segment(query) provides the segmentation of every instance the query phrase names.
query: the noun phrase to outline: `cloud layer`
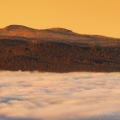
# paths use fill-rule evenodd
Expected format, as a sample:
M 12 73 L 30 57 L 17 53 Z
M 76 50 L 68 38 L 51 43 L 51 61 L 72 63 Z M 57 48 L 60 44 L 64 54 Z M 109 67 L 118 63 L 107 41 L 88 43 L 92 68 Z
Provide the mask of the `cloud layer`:
M 73 73 L 50 73 L 28 72 L 20 72 L 22 71 L 15 72 L 5 71 L 1 71 L 0 74 L 0 120 L 103 120 L 119 120 L 120 116 L 120 73 L 91 73 L 87 72 Z

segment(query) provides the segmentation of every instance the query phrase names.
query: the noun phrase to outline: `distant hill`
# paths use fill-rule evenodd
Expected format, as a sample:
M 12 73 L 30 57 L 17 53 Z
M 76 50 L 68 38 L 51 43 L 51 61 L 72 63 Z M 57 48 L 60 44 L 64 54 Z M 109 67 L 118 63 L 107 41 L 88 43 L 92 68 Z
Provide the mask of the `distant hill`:
M 71 31 L 63 28 L 54 28 L 41 30 L 29 28 L 29 27 L 18 25 L 11 25 L 9 26 L 8 26 L 0 30 L 0 34 L 4 36 L 20 36 L 29 38 L 33 37 L 31 38 L 44 38 L 42 37 L 46 38 L 50 37 L 51 38 L 58 37 L 59 35 L 64 36 L 62 35 L 69 34 L 74 35 L 76 34 Z M 56 36 L 52 37 L 53 33 L 54 35 Z
M 37 42 L 39 42 L 41 40 L 53 41 L 60 42 L 64 42 L 68 43 L 88 45 L 95 46 L 120 46 L 120 39 L 113 38 L 97 35 L 86 35 L 75 33 L 70 30 L 68 30 L 64 28 L 55 28 L 39 30 L 38 29 L 34 29 L 27 27 L 19 25 L 11 25 L 9 26 L 8 26 L 2 29 L 0 29 L 0 38 L 5 38 L 5 37 L 9 39 L 9 38 L 11 39 L 22 38 L 22 39 L 24 38 L 29 40 L 33 40 Z
M 89 35 L 74 33 L 73 31 L 63 28 L 53 28 L 40 30 L 36 29 L 33 29 L 25 26 L 17 25 L 11 25 L 0 29 L 0 69 L 3 70 L 36 70 L 40 71 L 61 72 L 82 71 L 98 71 L 107 72 L 116 71 L 120 71 L 120 39 L 108 37 L 97 35 Z

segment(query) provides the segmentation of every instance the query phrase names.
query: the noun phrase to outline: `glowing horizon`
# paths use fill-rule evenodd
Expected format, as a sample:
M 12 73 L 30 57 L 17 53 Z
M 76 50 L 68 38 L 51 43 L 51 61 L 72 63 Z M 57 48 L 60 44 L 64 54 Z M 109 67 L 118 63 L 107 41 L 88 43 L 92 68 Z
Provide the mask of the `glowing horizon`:
M 120 29 L 120 25 L 119 20 L 120 22 L 120 15 L 119 17 L 120 11 L 120 1 L 118 0 L 67 0 L 60 0 L 62 1 L 54 0 L 20 0 L 22 1 L 16 0 L 2 0 L 0 1 L 1 5 L 0 8 L 1 8 L 0 12 L 1 16 L 0 24 L 0 28 L 3 28 L 9 25 L 14 25 L 12 24 L 18 25 L 22 25 L 33 28 L 38 29 L 57 28 L 55 27 L 65 28 L 81 34 L 88 34 L 101 35 L 111 37 L 120 38 L 119 29 Z

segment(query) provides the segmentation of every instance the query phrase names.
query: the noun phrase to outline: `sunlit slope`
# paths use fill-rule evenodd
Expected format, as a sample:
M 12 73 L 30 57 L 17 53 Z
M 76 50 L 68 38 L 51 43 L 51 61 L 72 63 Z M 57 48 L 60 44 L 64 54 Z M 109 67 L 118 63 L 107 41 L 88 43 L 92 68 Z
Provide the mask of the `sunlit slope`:
M 11 25 L 4 28 L 0 29 L 0 39 L 12 39 L 27 40 L 28 42 L 32 41 L 31 42 L 37 43 L 41 41 L 41 40 L 48 41 L 52 41 L 61 42 L 70 43 L 78 45 L 82 45 L 97 46 L 120 46 L 120 39 L 107 37 L 103 36 L 95 35 L 86 35 L 75 33 L 70 30 L 68 30 L 64 28 L 54 28 L 41 30 L 29 28 L 29 27 L 18 25 Z

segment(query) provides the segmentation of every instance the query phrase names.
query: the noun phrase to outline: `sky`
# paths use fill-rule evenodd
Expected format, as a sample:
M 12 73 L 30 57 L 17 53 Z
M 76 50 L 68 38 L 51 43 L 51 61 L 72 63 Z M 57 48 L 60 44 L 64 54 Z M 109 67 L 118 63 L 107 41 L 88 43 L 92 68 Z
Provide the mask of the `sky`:
M 75 32 L 82 34 L 94 34 L 107 36 L 112 37 L 120 38 L 120 32 L 119 34 L 120 26 L 120 0 L 0 0 L 0 28 L 4 28 L 6 26 L 13 24 L 22 25 L 38 29 L 42 29 L 58 27 L 69 29 Z

